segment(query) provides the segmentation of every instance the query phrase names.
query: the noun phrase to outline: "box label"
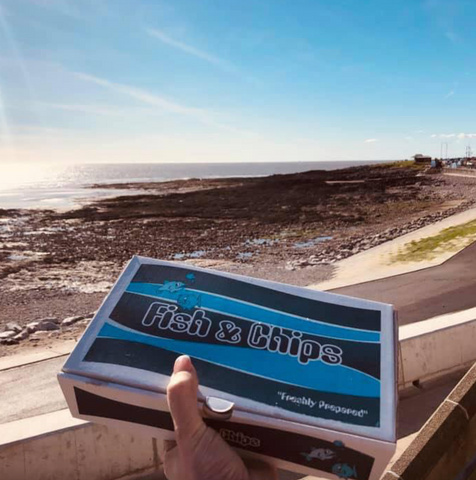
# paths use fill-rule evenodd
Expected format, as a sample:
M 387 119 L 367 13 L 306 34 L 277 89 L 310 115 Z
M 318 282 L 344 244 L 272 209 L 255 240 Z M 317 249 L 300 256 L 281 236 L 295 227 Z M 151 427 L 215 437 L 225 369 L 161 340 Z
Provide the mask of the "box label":
M 86 355 L 83 361 L 118 364 L 169 375 L 178 354 L 187 354 L 194 358 L 201 385 L 295 413 L 357 425 L 380 427 L 381 366 L 381 311 L 314 300 L 210 273 L 166 265 L 142 265 L 126 289 Z

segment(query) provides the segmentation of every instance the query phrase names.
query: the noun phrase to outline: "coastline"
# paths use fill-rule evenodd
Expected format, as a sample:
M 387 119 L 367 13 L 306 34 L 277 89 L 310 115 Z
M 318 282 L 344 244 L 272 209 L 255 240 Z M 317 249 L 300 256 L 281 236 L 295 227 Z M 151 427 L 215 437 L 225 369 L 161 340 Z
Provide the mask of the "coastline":
M 195 179 L 143 184 L 130 183 L 130 189 L 142 188 L 142 194 L 98 200 L 80 208 L 64 212 L 46 211 L 0 211 L 0 303 L 3 307 L 0 317 L 0 332 L 12 318 L 22 327 L 28 323 L 52 316 L 59 323 L 66 317 L 88 315 L 97 308 L 126 261 L 135 254 L 170 260 L 185 261 L 201 266 L 298 285 L 323 284 L 336 274 L 336 266 L 374 247 L 471 208 L 475 204 L 476 179 L 423 174 L 421 170 L 404 166 L 385 165 L 262 177 L 247 177 L 203 180 Z M 0 357 L 60 338 L 73 340 L 80 335 L 87 322 L 83 319 L 50 332 L 37 332 L 11 345 L 0 345 Z
M 310 285 L 309 288 L 323 290 L 329 290 L 363 283 L 434 267 L 440 265 L 454 256 L 475 241 L 476 237 L 473 233 L 463 234 L 444 245 L 439 246 L 429 252 L 423 253 L 416 258 L 404 254 L 412 249 L 413 245 L 437 238 L 444 232 L 462 225 L 474 224 L 476 220 L 476 207 L 466 209 L 455 208 L 447 210 L 443 215 L 434 216 L 435 222 L 420 220 L 417 230 L 404 229 L 403 232 L 409 232 L 377 246 L 370 250 L 366 250 L 343 260 L 337 265 L 333 277 L 322 282 Z
M 375 165 L 389 163 L 391 160 L 360 160 L 344 161 L 292 162 L 256 162 L 154 163 L 109 163 L 45 164 L 40 168 L 35 164 L 25 165 L 25 168 L 32 168 L 37 174 L 26 178 L 13 178 L 11 173 L 5 178 L 0 178 L 0 203 L 5 209 L 67 210 L 81 207 L 97 200 L 123 195 L 133 195 L 143 193 L 135 189 L 137 184 L 164 185 L 170 182 L 223 179 L 256 178 L 273 175 L 306 172 L 312 170 L 332 170 L 363 165 Z M 12 173 L 15 166 L 10 166 Z

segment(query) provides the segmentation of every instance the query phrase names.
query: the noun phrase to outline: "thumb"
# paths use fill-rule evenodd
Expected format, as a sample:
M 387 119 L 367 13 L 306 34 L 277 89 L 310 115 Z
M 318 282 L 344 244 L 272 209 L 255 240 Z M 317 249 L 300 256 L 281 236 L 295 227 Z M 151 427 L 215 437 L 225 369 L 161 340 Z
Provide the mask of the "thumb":
M 204 430 L 206 427 L 199 413 L 197 404 L 198 384 L 198 379 L 196 371 L 192 364 L 190 357 L 184 355 L 177 358 L 174 368 L 167 390 L 167 400 L 174 423 L 178 442 L 191 439 Z
M 262 479 L 271 480 L 278 480 L 278 475 L 276 467 L 259 461 L 249 459 L 245 461 L 245 463 L 248 469 L 249 475 L 249 480 L 264 480 Z

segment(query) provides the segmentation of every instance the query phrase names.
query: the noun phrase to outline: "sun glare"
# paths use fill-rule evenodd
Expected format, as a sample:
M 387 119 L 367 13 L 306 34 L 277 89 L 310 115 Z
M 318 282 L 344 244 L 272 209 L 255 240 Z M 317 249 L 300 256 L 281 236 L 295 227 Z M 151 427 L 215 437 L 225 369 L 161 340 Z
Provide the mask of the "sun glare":
M 13 56 L 13 57 L 21 72 L 23 78 L 24 86 L 26 87 L 27 93 L 31 101 L 31 105 L 35 105 L 32 86 L 30 76 L 9 25 L 4 11 L 0 4 L 0 32 L 4 38 L 5 42 Z M 10 161 L 16 159 L 16 147 L 13 136 L 7 113 L 6 102 L 1 83 L 0 84 L 0 147 L 4 147 L 4 153 Z M 38 118 L 37 112 L 33 112 L 37 118 Z M 3 182 L 0 177 L 0 184 Z
M 47 179 L 47 178 L 51 177 L 52 172 L 50 168 L 47 168 L 45 164 L 39 164 L 21 163 L 21 168 L 19 163 L 2 163 L 0 165 L 0 190 L 9 189 L 33 183 L 37 183 Z

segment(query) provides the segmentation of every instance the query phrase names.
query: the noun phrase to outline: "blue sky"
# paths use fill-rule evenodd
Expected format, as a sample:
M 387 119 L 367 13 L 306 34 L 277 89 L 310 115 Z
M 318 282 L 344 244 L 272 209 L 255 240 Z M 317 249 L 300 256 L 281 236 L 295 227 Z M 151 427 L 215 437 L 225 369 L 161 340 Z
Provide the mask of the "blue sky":
M 476 1 L 466 0 L 119 0 L 0 0 L 0 161 L 99 162 L 299 161 L 406 158 L 418 152 L 439 156 L 441 142 L 448 142 L 450 156 L 463 155 L 467 144 L 476 141 L 474 114 L 476 103 L 476 33 L 473 20 L 476 16 Z

